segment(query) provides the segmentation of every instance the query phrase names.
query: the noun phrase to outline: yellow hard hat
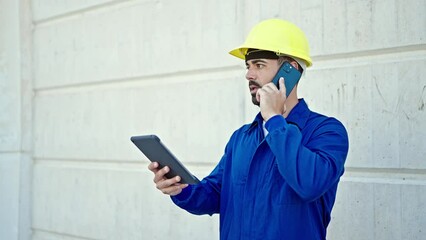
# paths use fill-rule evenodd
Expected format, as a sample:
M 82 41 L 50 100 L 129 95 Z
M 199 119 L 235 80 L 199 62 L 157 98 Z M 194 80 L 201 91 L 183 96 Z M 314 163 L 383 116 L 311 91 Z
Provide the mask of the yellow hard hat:
M 286 55 L 304 60 L 306 62 L 306 66 L 309 67 L 313 64 L 309 54 L 309 47 L 307 39 L 305 35 L 300 28 L 290 22 L 279 19 L 269 19 L 261 22 L 254 26 L 250 32 L 244 44 L 235 49 L 231 50 L 230 54 L 244 60 L 248 49 L 257 49 L 270 51 L 274 52 L 278 55 Z

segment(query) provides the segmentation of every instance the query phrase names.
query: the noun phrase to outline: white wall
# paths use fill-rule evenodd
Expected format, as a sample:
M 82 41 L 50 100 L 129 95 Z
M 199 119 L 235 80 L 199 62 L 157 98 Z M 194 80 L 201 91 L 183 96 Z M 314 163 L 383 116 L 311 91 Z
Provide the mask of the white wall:
M 31 21 L 29 13 L 29 2 L 23 1 L 0 1 L 0 239 L 29 239 L 31 235 L 31 192 L 32 170 L 32 91 L 31 66 Z
M 206 0 L 163 1 L 155 0 L 123 1 L 90 0 L 66 1 L 38 0 L 14 2 L 5 0 L 0 2 L 0 111 L 9 113 L 0 115 L 0 239 L 170 239 L 218 239 L 218 216 L 193 216 L 177 208 L 170 200 L 155 189 L 146 167 L 148 162 L 129 141 L 130 135 L 156 133 L 197 176 L 202 177 L 209 173 L 217 162 L 231 133 L 242 124 L 252 120 L 258 109 L 251 104 L 244 75 L 244 64 L 226 53 L 241 43 L 251 27 L 260 20 L 272 17 L 284 18 L 294 22 L 305 31 L 310 41 L 314 64 L 298 88 L 312 109 L 341 119 L 349 131 L 350 151 L 329 229 L 328 239 L 422 239 L 426 220 L 426 150 L 424 140 L 426 136 L 425 108 L 426 96 L 426 14 L 426 2 L 422 0 L 304 1 L 280 1 Z

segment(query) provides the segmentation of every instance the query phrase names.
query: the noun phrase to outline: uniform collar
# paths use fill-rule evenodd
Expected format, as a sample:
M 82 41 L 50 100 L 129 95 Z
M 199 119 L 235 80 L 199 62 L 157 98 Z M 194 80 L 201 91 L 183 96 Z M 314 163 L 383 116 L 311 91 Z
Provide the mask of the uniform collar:
M 290 113 L 286 119 L 288 123 L 292 123 L 298 126 L 300 130 L 304 128 L 309 117 L 311 111 L 309 109 L 306 103 L 303 98 L 301 100 L 300 98 L 298 104 L 292 109 Z

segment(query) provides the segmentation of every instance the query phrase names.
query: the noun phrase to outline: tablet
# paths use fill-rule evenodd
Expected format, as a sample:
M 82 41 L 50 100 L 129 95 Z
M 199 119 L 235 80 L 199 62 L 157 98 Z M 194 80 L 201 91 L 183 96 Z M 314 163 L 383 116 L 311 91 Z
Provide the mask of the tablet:
M 142 152 L 151 162 L 158 162 L 159 168 L 163 168 L 164 166 L 168 166 L 171 170 L 165 175 L 167 179 L 168 178 L 172 178 L 176 176 L 182 177 L 180 183 L 189 184 L 196 184 L 200 181 L 188 171 L 185 167 L 166 147 L 160 140 L 156 135 L 144 135 L 142 136 L 132 136 L 131 140 Z

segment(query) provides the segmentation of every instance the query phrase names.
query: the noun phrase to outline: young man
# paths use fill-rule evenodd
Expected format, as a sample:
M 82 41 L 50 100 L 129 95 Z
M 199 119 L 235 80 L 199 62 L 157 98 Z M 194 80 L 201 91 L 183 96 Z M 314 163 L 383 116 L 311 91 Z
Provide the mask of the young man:
M 270 19 L 262 22 L 255 26 L 242 46 L 229 53 L 246 61 L 247 70 L 246 74 L 253 103 L 260 107 L 260 112 L 251 123 L 243 126 L 234 132 L 226 146 L 224 155 L 214 170 L 197 185 L 179 184 L 180 178 L 167 179 L 163 176 L 169 171 L 168 166 L 158 170 L 158 163 L 149 164 L 149 169 L 155 173 L 154 181 L 158 189 L 164 193 L 172 196 L 172 200 L 180 207 L 194 214 L 220 214 L 220 238 L 232 240 L 245 239 L 270 239 L 301 240 L 326 239 L 326 229 L 330 221 L 330 215 L 335 199 L 338 182 L 344 171 L 344 164 L 348 150 L 348 138 L 345 128 L 338 120 L 310 111 L 303 99 L 297 99 L 297 85 L 286 98 L 285 79 L 280 79 L 278 88 L 271 82 L 284 60 L 301 72 L 312 65 L 307 41 L 303 32 L 293 24 L 279 19 Z

